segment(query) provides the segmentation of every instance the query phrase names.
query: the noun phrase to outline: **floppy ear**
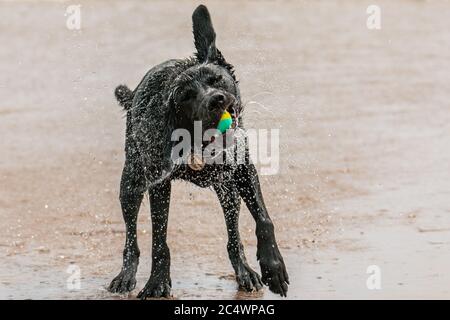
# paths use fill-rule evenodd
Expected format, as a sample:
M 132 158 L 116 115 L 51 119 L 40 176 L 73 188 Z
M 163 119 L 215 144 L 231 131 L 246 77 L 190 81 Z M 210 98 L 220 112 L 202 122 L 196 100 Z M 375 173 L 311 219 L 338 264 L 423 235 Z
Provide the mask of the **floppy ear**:
M 157 101 L 162 103 L 152 103 L 153 96 L 140 90 L 137 94 L 137 103 L 136 107 L 129 110 L 128 113 L 132 120 L 131 124 L 133 140 L 136 148 L 135 155 L 139 157 L 144 167 L 145 175 L 147 182 L 149 186 L 156 184 L 167 178 L 170 174 L 173 168 L 173 163 L 171 160 L 171 147 L 172 149 L 171 135 L 175 125 L 175 118 L 174 109 L 171 104 L 171 100 L 164 102 L 165 98 Z
M 176 115 L 175 104 L 173 98 L 173 94 L 170 94 L 167 103 L 167 108 L 165 118 L 163 138 L 164 138 L 164 141 L 162 149 L 162 157 L 161 161 L 163 174 L 165 173 L 169 173 L 172 171 L 174 163 L 173 163 L 171 155 L 174 143 L 171 139 L 172 134 L 175 129 L 175 119 Z
M 217 60 L 217 49 L 215 43 L 216 35 L 212 23 L 210 15 L 207 8 L 203 5 L 199 5 L 192 14 L 193 28 L 194 40 L 195 46 L 197 50 L 196 57 L 200 62 L 213 61 Z

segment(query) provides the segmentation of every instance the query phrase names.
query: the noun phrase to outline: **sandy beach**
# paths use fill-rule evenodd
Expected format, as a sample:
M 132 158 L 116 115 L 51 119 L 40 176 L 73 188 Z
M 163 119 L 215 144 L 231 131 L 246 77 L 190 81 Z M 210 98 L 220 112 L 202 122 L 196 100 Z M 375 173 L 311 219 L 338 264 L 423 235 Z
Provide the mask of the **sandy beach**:
M 450 299 L 450 290 L 450 26 L 450 3 L 446 1 L 376 1 L 381 9 L 381 30 L 369 30 L 366 25 L 368 1 L 347 0 L 343 1 L 258 1 L 239 2 L 204 1 L 211 13 L 217 35 L 217 45 L 229 62 L 234 64 L 246 107 L 245 118 L 247 128 L 274 128 L 280 130 L 279 173 L 260 177 L 266 203 L 276 227 L 276 234 L 291 278 L 288 299 Z M 113 96 L 114 87 L 124 82 L 134 89 L 149 68 L 169 58 L 189 57 L 194 51 L 190 16 L 198 1 L 81 1 L 81 30 L 69 30 L 66 26 L 66 2 L 0 2 L 0 227 L 0 299 L 134 299 L 150 274 L 151 229 L 148 196 L 144 200 L 139 217 L 138 235 L 141 254 L 137 288 L 128 295 L 111 295 L 105 289 L 120 269 L 125 232 L 118 197 L 120 176 L 124 160 L 124 115 Z M 267 289 L 253 294 L 238 292 L 226 249 L 226 233 L 223 215 L 214 192 L 182 182 L 173 183 L 168 239 L 172 258 L 172 291 L 174 299 L 279 299 Z M 255 225 L 247 209 L 242 205 L 240 227 L 249 262 L 257 271 Z M 368 266 L 377 266 L 381 273 L 381 289 L 367 288 Z M 75 269 L 80 272 L 80 289 L 69 289 L 67 284 Z

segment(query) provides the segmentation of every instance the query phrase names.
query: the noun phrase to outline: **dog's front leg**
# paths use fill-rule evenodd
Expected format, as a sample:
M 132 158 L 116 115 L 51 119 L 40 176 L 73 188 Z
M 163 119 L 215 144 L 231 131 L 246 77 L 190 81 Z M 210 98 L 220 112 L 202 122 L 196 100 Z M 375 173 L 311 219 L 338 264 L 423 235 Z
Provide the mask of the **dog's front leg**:
M 260 277 L 248 264 L 245 255 L 243 245 L 240 238 L 239 228 L 238 226 L 240 206 L 240 197 L 234 183 L 230 182 L 225 182 L 222 184 L 213 186 L 214 187 L 224 213 L 228 236 L 227 251 L 233 268 L 235 272 L 236 278 L 240 289 L 251 292 L 252 291 L 259 291 L 262 287 L 262 283 Z
M 140 252 L 138 247 L 136 230 L 137 228 L 137 221 L 139 209 L 143 198 L 144 192 L 146 188 L 142 168 L 140 164 L 127 160 L 123 169 L 120 187 L 120 201 L 124 220 L 126 227 L 126 239 L 123 254 L 123 263 L 121 271 L 112 281 L 108 289 L 111 293 L 123 293 L 131 291 L 136 287 L 136 274 L 138 266 Z
M 265 206 L 262 194 L 256 169 L 253 164 L 241 164 L 236 172 L 235 180 L 237 183 L 239 192 L 241 196 L 246 204 L 256 223 L 257 249 L 257 257 L 260 263 L 263 283 L 267 285 L 272 292 L 280 294 L 282 296 L 286 296 L 289 282 L 288 276 L 284 262 L 275 239 L 274 226 L 269 216 Z
M 157 185 L 150 188 L 149 193 L 151 211 L 152 229 L 152 266 L 151 275 L 148 281 L 137 297 L 141 299 L 164 297 L 169 297 L 171 288 L 170 269 L 170 252 L 166 241 L 171 188 L 171 184 L 170 180 L 166 180 Z

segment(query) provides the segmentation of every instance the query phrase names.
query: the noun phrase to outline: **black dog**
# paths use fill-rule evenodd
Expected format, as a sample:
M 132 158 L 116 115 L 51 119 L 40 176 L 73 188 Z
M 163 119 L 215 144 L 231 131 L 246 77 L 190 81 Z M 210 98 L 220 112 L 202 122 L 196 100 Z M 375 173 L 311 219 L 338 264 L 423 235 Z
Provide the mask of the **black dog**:
M 193 133 L 195 121 L 202 121 L 202 131 L 216 127 L 222 114 L 226 109 L 232 114 L 234 128 L 242 128 L 240 93 L 232 65 L 226 62 L 220 51 L 215 46 L 215 34 L 207 7 L 200 5 L 192 15 L 196 54 L 194 58 L 167 61 L 151 69 L 133 92 L 125 86 L 119 86 L 115 92 L 117 100 L 127 112 L 127 122 L 125 147 L 126 157 L 120 188 L 120 200 L 126 227 L 126 236 L 122 270 L 109 286 L 109 291 L 122 293 L 133 290 L 136 284 L 135 277 L 138 265 L 140 252 L 138 248 L 136 229 L 137 216 L 144 193 L 148 190 L 151 207 L 152 229 L 152 268 L 150 278 L 138 297 L 143 299 L 151 297 L 169 297 L 171 288 L 170 267 L 170 254 L 166 241 L 171 185 L 171 180 L 184 179 L 202 187 L 213 187 L 223 208 L 228 232 L 228 253 L 240 288 L 247 291 L 260 290 L 264 282 L 272 291 L 286 297 L 289 282 L 284 262 L 275 240 L 274 227 L 265 207 L 256 170 L 249 160 L 248 145 L 245 146 L 245 163 L 209 164 L 198 167 L 172 162 L 172 150 L 174 143 L 171 138 L 173 130 L 183 128 Z M 238 223 L 241 197 L 244 201 L 256 222 L 257 255 L 261 268 L 262 278 L 248 266 L 239 234 Z

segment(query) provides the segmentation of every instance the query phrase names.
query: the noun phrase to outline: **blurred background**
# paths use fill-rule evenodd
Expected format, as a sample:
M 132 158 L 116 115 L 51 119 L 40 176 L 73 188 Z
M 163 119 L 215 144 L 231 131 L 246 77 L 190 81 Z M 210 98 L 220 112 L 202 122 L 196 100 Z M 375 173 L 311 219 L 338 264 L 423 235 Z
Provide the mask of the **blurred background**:
M 266 203 L 276 227 L 276 234 L 292 280 L 288 299 L 385 298 L 450 298 L 450 165 L 450 64 L 450 3 L 446 1 L 341 1 L 203 1 L 210 10 L 217 35 L 217 46 L 236 70 L 246 108 L 245 117 L 247 128 L 280 129 L 280 173 L 260 178 Z M 0 1 L 0 299 L 111 299 L 134 298 L 150 274 L 151 229 L 148 198 L 142 204 L 138 234 L 141 253 L 137 289 L 127 296 L 110 295 L 105 288 L 120 269 L 125 234 L 117 192 L 124 159 L 124 115 L 112 95 L 115 86 L 124 82 L 134 89 L 149 68 L 169 58 L 189 57 L 194 51 L 190 17 L 199 1 L 104 1 Z M 266 299 L 276 297 L 268 291 L 252 294 L 238 293 L 226 250 L 226 231 L 222 212 L 213 192 L 178 181 L 173 186 L 168 235 L 172 258 L 173 297 L 178 298 Z M 255 256 L 254 222 L 244 205 L 241 212 L 240 227 L 250 264 L 259 271 Z M 368 7 L 375 4 L 380 11 L 380 29 L 368 28 Z M 380 289 L 370 287 L 371 270 L 378 270 Z M 79 29 L 72 19 L 73 5 L 79 6 L 80 20 Z

